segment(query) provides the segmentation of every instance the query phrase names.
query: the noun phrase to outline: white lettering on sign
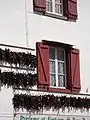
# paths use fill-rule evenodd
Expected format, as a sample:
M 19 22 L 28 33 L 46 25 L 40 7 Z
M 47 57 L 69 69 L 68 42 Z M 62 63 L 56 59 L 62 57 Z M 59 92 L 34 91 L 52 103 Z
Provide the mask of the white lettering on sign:
M 76 117 L 72 116 L 68 117 L 69 116 L 57 116 L 53 117 L 55 116 L 51 116 L 39 115 L 41 116 L 37 115 L 16 115 L 15 120 L 87 120 L 87 119 L 80 116 L 81 117 Z
M 28 117 L 20 116 L 20 120 L 39 120 L 39 118 L 35 118 L 37 117 L 34 118 L 30 117 L 31 116 Z

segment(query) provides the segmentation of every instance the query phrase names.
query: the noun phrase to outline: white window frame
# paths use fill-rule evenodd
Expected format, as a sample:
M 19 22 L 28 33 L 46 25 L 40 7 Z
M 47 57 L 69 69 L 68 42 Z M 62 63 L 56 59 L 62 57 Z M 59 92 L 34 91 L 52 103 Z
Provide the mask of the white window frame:
M 55 0 L 52 0 L 52 12 L 47 10 L 47 8 L 46 8 L 46 11 L 47 13 L 56 14 L 57 15 L 63 16 L 63 0 L 61 0 L 61 3 L 57 3 L 57 2 L 55 2 Z M 55 12 L 55 4 L 60 4 L 62 8 L 61 8 L 62 10 L 61 11 L 62 11 L 61 13 L 57 13 Z M 46 0 L 47 3 L 49 0 Z M 46 7 L 47 7 L 47 6 Z
M 65 54 L 65 49 L 60 48 L 56 47 L 51 47 L 49 48 L 54 48 L 55 50 L 55 60 L 53 60 L 49 58 L 49 63 L 51 61 L 55 61 L 55 74 L 56 86 L 51 86 L 51 85 L 50 83 L 50 87 L 61 88 L 66 88 L 66 82 L 67 84 L 66 78 L 66 59 Z M 61 87 L 57 86 L 59 85 L 58 80 L 58 75 L 60 75 L 65 76 L 65 86 Z M 57 59 L 57 55 L 58 57 L 57 53 L 57 49 L 62 50 L 64 51 L 64 61 L 61 61 Z M 61 62 L 65 63 L 64 64 L 64 68 L 65 70 L 64 72 L 65 72 L 64 74 L 58 73 L 58 61 Z M 54 73 L 49 73 L 52 74 Z

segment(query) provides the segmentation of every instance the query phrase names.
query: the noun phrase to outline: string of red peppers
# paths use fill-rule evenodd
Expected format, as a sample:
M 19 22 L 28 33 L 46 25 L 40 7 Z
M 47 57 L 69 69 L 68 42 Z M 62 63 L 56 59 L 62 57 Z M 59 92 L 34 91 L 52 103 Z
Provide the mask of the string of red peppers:
M 10 64 L 15 64 L 17 67 L 17 65 L 22 66 L 27 66 L 31 68 L 36 68 L 36 56 L 31 54 L 32 53 L 18 52 L 13 52 L 9 49 L 2 50 L 0 47 L 0 61 L 9 63 Z
M 14 52 L 9 49 L 4 48 L 6 49 L 4 50 L 0 48 L 0 60 L 3 64 L 4 62 L 9 64 L 11 64 L 9 65 L 14 64 L 15 66 L 19 65 L 20 67 L 24 66 L 23 67 L 25 66 L 26 69 L 27 67 L 31 69 L 32 72 L 33 70 L 33 74 L 31 73 L 26 74 L 28 73 L 17 73 L 10 71 L 12 72 L 1 72 L 1 69 L 0 72 L 0 78 L 1 84 L 6 86 L 9 87 L 16 87 L 20 88 L 18 87 L 24 88 L 28 88 L 33 86 L 36 85 L 37 77 L 36 73 L 35 75 L 34 73 L 36 66 L 36 56 L 31 54 L 32 53 L 18 52 Z
M 54 110 L 59 110 L 61 108 L 63 110 L 65 110 L 66 107 L 69 111 L 73 109 L 78 110 L 78 109 L 83 110 L 89 110 L 90 106 L 90 99 L 86 98 L 82 98 L 78 97 L 79 98 L 73 97 L 60 96 L 48 95 L 32 96 L 33 95 L 22 94 L 18 95 L 20 94 L 15 94 L 13 98 L 13 103 L 14 109 L 18 109 L 18 110 L 22 108 L 22 109 L 26 109 L 28 111 L 40 111 L 42 109 L 50 110 L 52 108 Z
M 1 72 L 0 70 L 0 78 L 2 86 L 12 87 L 21 88 L 28 88 L 36 85 L 37 81 L 37 74 L 33 74 L 29 73 L 28 74 L 24 73 L 20 73 L 8 72 Z

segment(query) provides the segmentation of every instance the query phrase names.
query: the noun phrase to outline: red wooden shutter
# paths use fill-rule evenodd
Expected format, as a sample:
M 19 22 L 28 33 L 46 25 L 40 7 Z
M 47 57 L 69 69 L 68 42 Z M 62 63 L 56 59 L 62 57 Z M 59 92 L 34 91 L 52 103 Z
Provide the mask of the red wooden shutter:
M 40 12 L 45 12 L 46 10 L 46 0 L 33 0 L 34 6 L 34 10 Z
M 81 88 L 80 81 L 80 70 L 79 57 L 79 50 L 77 49 L 72 49 L 71 52 L 71 77 L 72 87 L 72 91 L 79 92 Z
M 79 92 L 81 88 L 80 81 L 80 71 L 79 56 L 79 50 L 77 49 L 73 49 L 72 47 L 72 49 L 65 51 L 67 52 L 66 55 L 66 65 L 67 79 L 67 89 L 69 89 L 73 92 Z
M 37 66 L 38 80 L 38 85 L 44 85 L 49 86 L 50 81 L 49 76 L 49 47 L 46 45 L 41 44 L 43 43 L 38 43 L 36 44 L 37 56 Z
M 77 0 L 68 0 L 68 19 L 72 21 L 72 20 L 75 21 L 76 21 L 78 16 L 77 13 Z

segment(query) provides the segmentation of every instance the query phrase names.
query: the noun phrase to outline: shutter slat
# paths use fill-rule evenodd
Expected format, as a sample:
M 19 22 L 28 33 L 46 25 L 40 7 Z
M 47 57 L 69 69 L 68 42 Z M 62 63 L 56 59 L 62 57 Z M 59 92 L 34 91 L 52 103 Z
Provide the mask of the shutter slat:
M 68 19 L 72 21 L 72 20 L 75 21 L 76 21 L 78 16 L 77 13 L 77 0 L 68 0 Z
M 45 12 L 46 10 L 46 1 L 44 0 L 35 0 L 33 1 L 34 5 L 34 10 L 40 12 Z
M 38 85 L 45 85 L 49 86 L 50 79 L 49 78 L 49 47 L 46 45 L 41 44 L 43 43 L 38 43 L 36 44 L 37 54 L 37 66 L 38 80 Z

